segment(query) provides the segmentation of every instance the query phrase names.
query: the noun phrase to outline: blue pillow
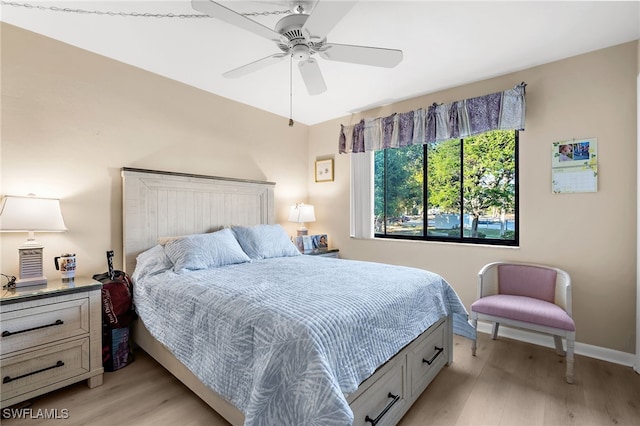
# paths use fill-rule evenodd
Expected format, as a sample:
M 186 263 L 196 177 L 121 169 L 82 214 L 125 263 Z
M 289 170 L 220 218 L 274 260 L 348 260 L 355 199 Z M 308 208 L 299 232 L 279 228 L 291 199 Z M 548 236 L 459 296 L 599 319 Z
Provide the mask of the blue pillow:
M 250 258 L 255 260 L 279 257 L 288 257 L 302 255 L 281 226 L 277 225 L 259 225 L 248 227 L 233 226 L 232 229 L 240 245 L 244 251 Z
M 173 268 L 175 272 L 181 272 L 187 270 L 197 270 L 213 268 L 227 265 L 248 262 L 251 260 L 241 248 L 232 231 L 228 229 L 224 229 L 219 231 L 211 233 L 191 235 L 182 238 L 167 242 L 164 248 L 165 253 L 173 263 Z

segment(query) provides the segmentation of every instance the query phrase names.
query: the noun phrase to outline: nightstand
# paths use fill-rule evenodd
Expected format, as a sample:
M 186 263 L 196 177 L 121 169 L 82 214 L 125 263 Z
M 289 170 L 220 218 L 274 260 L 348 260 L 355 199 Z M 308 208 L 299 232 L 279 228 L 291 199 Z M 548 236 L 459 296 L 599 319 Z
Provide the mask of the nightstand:
M 101 291 L 102 284 L 90 279 L 77 278 L 73 281 L 64 283 L 60 280 L 52 280 L 46 285 L 3 290 L 0 299 L 0 325 L 1 329 L 0 368 L 2 379 L 0 386 L 0 407 L 6 407 L 85 379 L 90 388 L 101 385 L 103 381 L 101 322 L 102 324 Z
M 332 248 L 330 249 L 320 249 L 308 250 L 303 253 L 305 255 L 310 255 L 322 257 L 335 258 L 339 258 L 339 249 Z

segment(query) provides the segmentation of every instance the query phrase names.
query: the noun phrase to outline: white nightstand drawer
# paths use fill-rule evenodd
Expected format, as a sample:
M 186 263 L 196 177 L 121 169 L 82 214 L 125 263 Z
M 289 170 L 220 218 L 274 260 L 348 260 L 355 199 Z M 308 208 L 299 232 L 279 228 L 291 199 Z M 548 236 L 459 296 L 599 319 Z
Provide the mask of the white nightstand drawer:
M 1 315 L 1 335 L 0 339 L 2 356 L 21 350 L 45 344 L 67 338 L 89 334 L 89 300 L 86 296 L 58 303 L 46 304 L 31 308 L 3 311 Z M 51 301 L 56 300 L 52 297 Z
M 435 376 L 440 369 L 442 365 L 446 364 L 448 357 L 445 344 L 446 330 L 445 323 L 441 322 L 432 332 L 409 353 L 407 360 L 408 361 L 410 388 L 413 396 L 416 392 L 421 393 L 426 386 Z
M 78 278 L 70 283 L 52 279 L 45 285 L 6 290 L 0 297 L 0 408 L 11 406 L 26 400 L 86 379 L 89 387 L 102 385 L 103 370 L 101 355 L 101 324 L 102 320 L 101 297 L 101 284 L 93 280 Z
M 84 338 L 7 358 L 0 362 L 2 380 L 1 389 L 2 399 L 6 400 L 55 383 L 90 372 L 89 349 L 89 337 Z

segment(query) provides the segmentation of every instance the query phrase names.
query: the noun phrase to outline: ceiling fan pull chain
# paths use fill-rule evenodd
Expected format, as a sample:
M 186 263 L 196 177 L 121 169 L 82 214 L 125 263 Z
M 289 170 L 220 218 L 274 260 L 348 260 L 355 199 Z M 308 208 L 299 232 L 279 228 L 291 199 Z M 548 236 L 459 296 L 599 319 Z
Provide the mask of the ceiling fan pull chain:
M 183 19 L 194 18 L 213 18 L 209 15 L 205 14 L 185 14 L 163 13 L 133 12 L 120 12 L 93 10 L 80 9 L 52 6 L 44 6 L 39 4 L 21 3 L 1 0 L 0 4 L 5 6 L 22 7 L 32 9 L 46 10 L 56 12 L 103 15 L 111 16 L 128 17 L 159 18 L 179 18 Z M 260 16 L 279 15 L 288 14 L 292 12 L 291 10 L 278 10 L 274 11 L 254 12 L 239 13 L 240 15 L 257 17 Z
M 292 67 L 293 57 L 294 56 L 290 55 L 290 112 L 289 127 L 293 127 L 294 123 L 293 119 L 292 118 Z
M 246 16 L 267 16 L 274 15 L 289 14 L 293 12 L 289 9 L 287 10 L 272 11 L 258 12 L 252 12 L 240 13 L 241 15 Z

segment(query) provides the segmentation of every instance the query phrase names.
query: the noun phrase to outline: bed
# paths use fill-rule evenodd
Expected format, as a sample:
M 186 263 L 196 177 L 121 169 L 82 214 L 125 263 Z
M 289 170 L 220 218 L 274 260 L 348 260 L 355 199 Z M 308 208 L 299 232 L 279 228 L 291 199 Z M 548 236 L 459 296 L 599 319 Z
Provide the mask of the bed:
M 123 168 L 124 268 L 133 276 L 138 316 L 133 332 L 135 342 L 233 425 L 313 424 L 330 425 L 395 425 L 444 366 L 452 362 L 452 332 L 472 337 L 465 309 L 451 287 L 439 275 L 413 268 L 300 255 L 280 226 L 275 224 L 274 183 Z

